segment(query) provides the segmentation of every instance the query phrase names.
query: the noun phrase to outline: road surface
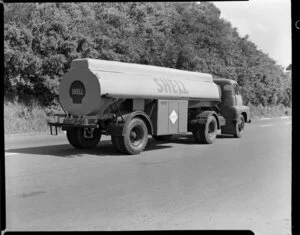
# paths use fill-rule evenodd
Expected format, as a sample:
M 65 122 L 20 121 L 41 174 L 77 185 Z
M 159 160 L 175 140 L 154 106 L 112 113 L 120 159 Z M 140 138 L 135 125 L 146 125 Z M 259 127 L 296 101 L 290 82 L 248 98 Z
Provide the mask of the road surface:
M 273 119 L 259 120 L 247 125 L 243 137 L 239 139 L 220 136 L 213 145 L 200 145 L 195 143 L 191 135 L 177 136 L 169 143 L 156 143 L 150 136 L 146 150 L 139 155 L 121 155 L 111 146 L 110 137 L 104 137 L 96 149 L 90 150 L 76 150 L 68 144 L 64 133 L 54 136 L 9 136 L 5 138 L 7 231 L 41 231 L 90 230 L 94 231 L 105 230 L 162 230 L 249 229 L 258 234 L 290 234 L 291 218 L 291 119 Z

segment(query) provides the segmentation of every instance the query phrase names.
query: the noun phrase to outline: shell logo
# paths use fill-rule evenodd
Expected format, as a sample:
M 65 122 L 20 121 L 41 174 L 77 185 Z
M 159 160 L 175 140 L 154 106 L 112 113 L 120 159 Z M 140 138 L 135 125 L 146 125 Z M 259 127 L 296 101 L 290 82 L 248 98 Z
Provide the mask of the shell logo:
M 82 100 L 85 95 L 85 89 L 84 84 L 80 81 L 77 80 L 73 82 L 72 83 L 69 90 L 69 94 L 72 99 L 73 103 L 76 104 L 81 104 L 82 102 Z
M 164 79 L 160 79 L 154 78 L 153 80 L 156 84 L 158 87 L 157 86 L 157 91 L 160 93 L 179 94 L 189 94 L 189 93 L 184 84 L 182 81 L 170 80 Z

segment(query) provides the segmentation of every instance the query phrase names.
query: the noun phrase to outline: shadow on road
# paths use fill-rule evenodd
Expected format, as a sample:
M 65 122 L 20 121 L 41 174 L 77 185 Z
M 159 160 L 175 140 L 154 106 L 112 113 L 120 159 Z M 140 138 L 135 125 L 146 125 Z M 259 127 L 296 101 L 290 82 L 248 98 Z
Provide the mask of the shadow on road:
M 95 148 L 91 149 L 76 149 L 69 144 L 38 146 L 39 147 L 18 148 L 6 150 L 7 153 L 19 153 L 26 154 L 43 155 L 60 157 L 71 158 L 78 157 L 82 157 L 86 155 L 86 154 L 90 155 L 105 156 L 120 156 L 125 155 L 117 151 L 113 146 L 110 140 L 103 140 L 105 141 L 100 141 L 99 145 Z M 150 151 L 169 148 L 172 148 L 172 143 L 190 145 L 200 145 L 194 141 L 193 135 L 175 135 L 170 141 L 166 142 L 161 141 L 156 141 L 150 137 L 148 140 L 148 143 L 144 151 Z M 233 138 L 229 135 L 221 135 L 216 138 Z
M 116 150 L 109 139 L 104 141 L 100 141 L 99 145 L 95 148 L 91 149 L 76 149 L 69 144 L 38 146 L 39 147 L 18 148 L 6 150 L 7 153 L 19 153 L 24 154 L 43 155 L 60 157 L 71 158 L 80 157 L 84 157 L 87 153 L 88 155 L 107 156 L 120 156 L 124 155 Z M 173 146 L 163 144 L 161 143 L 157 143 L 151 139 L 149 139 L 147 147 L 144 151 L 163 149 L 172 147 Z
M 217 135 L 217 139 L 231 139 L 235 138 L 231 135 L 224 134 L 220 135 Z
M 199 145 L 199 143 L 197 143 L 194 139 L 193 135 L 177 135 L 173 136 L 171 140 L 168 142 L 170 143 L 183 144 L 187 145 L 185 144 L 192 145 Z
M 197 143 L 194 138 L 192 134 L 190 135 L 175 135 L 168 143 L 184 144 L 193 145 L 202 145 L 198 143 Z M 223 135 L 217 135 L 217 139 L 224 139 L 226 138 L 231 139 L 234 137 L 231 135 L 221 134 Z

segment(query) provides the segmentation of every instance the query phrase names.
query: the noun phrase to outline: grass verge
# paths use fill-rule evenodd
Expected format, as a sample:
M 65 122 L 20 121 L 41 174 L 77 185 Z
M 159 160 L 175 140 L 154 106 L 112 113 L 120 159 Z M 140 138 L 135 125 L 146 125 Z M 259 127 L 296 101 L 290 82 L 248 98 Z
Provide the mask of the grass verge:
M 49 132 L 49 128 L 47 124 L 47 120 L 53 113 L 61 111 L 58 107 L 50 107 L 45 109 L 36 104 L 32 104 L 28 106 L 24 104 L 15 102 L 4 102 L 4 129 L 5 135 L 10 134 L 14 134 L 37 133 L 45 133 Z
M 256 120 L 254 119 L 259 119 L 263 117 L 276 117 L 287 116 L 291 116 L 291 108 L 289 107 L 285 107 L 285 106 L 281 104 L 274 106 L 261 106 L 263 105 L 255 106 L 249 103 L 250 115 L 251 119 Z

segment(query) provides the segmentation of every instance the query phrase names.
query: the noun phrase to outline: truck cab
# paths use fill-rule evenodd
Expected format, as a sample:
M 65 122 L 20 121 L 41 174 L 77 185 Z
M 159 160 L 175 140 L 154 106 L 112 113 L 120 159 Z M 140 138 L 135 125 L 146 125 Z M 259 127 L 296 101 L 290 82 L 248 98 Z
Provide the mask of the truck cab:
M 214 78 L 214 82 L 218 85 L 220 91 L 221 99 L 221 103 L 217 105 L 220 110 L 221 115 L 226 119 L 226 125 L 222 126 L 222 134 L 232 134 L 237 138 L 241 137 L 245 126 L 245 122 L 250 123 L 251 121 L 250 116 L 249 107 L 244 105 L 239 86 L 237 82 L 233 80 L 229 79 L 219 78 Z

